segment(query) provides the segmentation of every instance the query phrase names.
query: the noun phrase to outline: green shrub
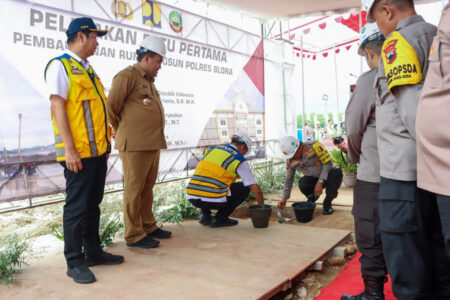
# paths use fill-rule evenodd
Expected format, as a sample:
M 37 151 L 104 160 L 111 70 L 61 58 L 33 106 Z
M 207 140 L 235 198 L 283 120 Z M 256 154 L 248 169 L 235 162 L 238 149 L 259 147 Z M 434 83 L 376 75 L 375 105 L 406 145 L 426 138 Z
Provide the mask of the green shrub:
M 14 274 L 22 270 L 22 265 L 26 264 L 24 259 L 23 254 L 26 250 L 28 248 L 28 244 L 24 241 L 19 241 L 18 235 L 10 235 L 3 239 L 0 243 L 0 283 L 5 282 L 3 283 L 9 284 L 15 281 L 15 277 Z
M 317 117 L 317 121 L 321 123 L 321 128 L 325 128 L 327 125 L 325 118 L 323 114 L 318 114 Z
M 60 240 L 64 240 L 64 234 L 62 225 L 58 223 L 49 223 L 48 226 L 49 231 L 47 232 L 53 235 Z
M 331 151 L 332 161 L 334 165 L 341 168 L 344 175 L 348 176 L 351 175 L 356 175 L 357 171 L 357 164 L 353 164 L 349 163 L 348 156 L 345 152 L 345 154 L 338 150 L 335 149 Z
M 303 115 L 299 114 L 301 115 L 297 115 L 297 128 L 301 129 L 303 126 Z
M 99 233 L 101 245 L 104 248 L 106 248 L 112 244 L 115 236 L 119 230 L 125 227 L 123 221 L 117 214 L 102 214 L 100 220 Z
M 279 190 L 283 188 L 284 183 L 285 171 L 285 165 L 283 164 L 274 166 L 272 162 L 262 167 L 254 167 L 253 172 L 258 184 L 263 192 L 264 196 Z M 254 200 L 255 198 L 253 194 L 254 193 L 250 193 L 248 200 Z
M 113 241 L 115 236 L 120 229 L 124 228 L 124 224 L 121 218 L 117 214 L 111 213 L 103 213 L 100 218 L 99 231 L 100 242 L 102 247 L 105 248 L 111 245 Z M 49 231 L 47 232 L 53 235 L 60 240 L 64 240 L 64 236 L 63 227 L 60 223 L 55 223 L 48 224 Z
M 163 191 L 154 199 L 153 208 L 154 214 L 159 226 L 163 227 L 163 223 L 178 223 L 185 219 L 199 219 L 200 211 L 189 202 L 185 189 L 187 183 L 186 181 L 182 181 L 175 184 L 171 184 L 169 188 L 165 191 Z

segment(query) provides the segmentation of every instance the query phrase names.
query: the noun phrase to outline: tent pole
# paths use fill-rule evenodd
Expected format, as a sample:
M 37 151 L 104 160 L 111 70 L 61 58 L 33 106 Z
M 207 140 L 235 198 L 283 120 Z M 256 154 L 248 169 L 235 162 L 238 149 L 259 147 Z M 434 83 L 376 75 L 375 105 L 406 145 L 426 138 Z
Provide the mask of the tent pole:
M 305 141 L 305 116 L 306 118 L 305 109 L 305 100 L 304 81 L 304 58 L 303 39 L 303 33 L 300 37 L 301 49 L 301 77 L 302 83 L 301 81 L 302 87 L 302 140 Z
M 280 37 L 280 41 L 283 48 L 283 54 L 282 71 L 283 91 L 283 97 L 284 117 L 284 123 L 285 131 L 286 135 L 288 133 L 287 128 L 287 115 L 286 100 L 285 81 L 285 65 L 284 46 L 283 37 L 282 26 L 281 21 L 279 21 Z
M 284 117 L 284 122 L 285 134 L 288 134 L 287 125 L 287 114 L 286 99 L 285 82 L 285 69 L 284 58 L 283 56 L 282 68 L 282 72 L 283 90 L 283 99 Z
M 336 47 L 335 45 L 333 49 L 334 51 L 334 59 L 335 71 L 335 75 L 336 93 L 336 99 L 337 117 L 337 121 L 339 124 L 339 96 L 338 81 L 337 60 Z
M 362 28 L 362 10 L 360 10 L 359 19 L 359 33 L 361 32 Z M 363 72 L 363 58 L 364 57 L 360 56 L 360 74 L 364 73 Z

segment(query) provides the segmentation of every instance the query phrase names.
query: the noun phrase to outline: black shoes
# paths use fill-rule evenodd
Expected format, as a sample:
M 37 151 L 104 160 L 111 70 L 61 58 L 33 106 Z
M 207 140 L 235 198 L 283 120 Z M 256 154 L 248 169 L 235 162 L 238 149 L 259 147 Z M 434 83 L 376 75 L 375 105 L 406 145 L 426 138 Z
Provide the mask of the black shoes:
M 364 292 L 356 296 L 346 295 L 341 296 L 341 300 L 385 300 L 384 291 L 384 284 L 387 280 L 386 276 L 381 277 L 377 277 L 363 276 L 364 285 L 365 287 Z
M 155 238 L 159 239 L 163 239 L 170 238 L 171 236 L 171 232 L 163 230 L 159 228 L 156 229 L 156 230 L 137 242 L 132 244 L 127 244 L 128 247 L 134 247 L 146 249 L 154 248 L 158 246 L 160 242 L 157 240 L 155 240 Z
M 346 294 L 342 295 L 340 299 L 343 300 L 367 300 L 367 297 L 365 293 L 363 292 L 360 294 L 355 296 L 349 295 Z
M 212 220 L 212 218 L 210 214 L 208 215 L 202 212 L 201 215 L 199 222 L 200 224 L 205 225 L 210 225 L 210 224 Z
M 72 267 L 68 267 L 66 274 L 73 279 L 76 283 L 85 284 L 94 282 L 96 279 L 93 273 L 87 268 L 91 266 L 102 265 L 115 265 L 124 262 L 124 257 L 119 255 L 114 255 L 106 252 L 102 252 L 98 255 L 93 257 L 85 257 L 85 263 L 78 266 Z
M 163 230 L 159 228 L 156 229 L 156 230 L 151 233 L 147 235 L 147 237 L 159 239 L 165 239 L 170 238 L 172 233 L 169 231 Z
M 234 226 L 238 224 L 238 221 L 233 219 L 228 218 L 226 219 L 218 220 L 215 218 L 209 223 L 210 227 L 215 228 L 221 227 Z
M 87 266 L 83 264 L 75 267 L 68 267 L 66 274 L 73 279 L 76 283 L 85 284 L 94 282 L 96 279 L 93 273 L 89 270 Z
M 127 246 L 129 247 L 133 247 L 147 249 L 154 248 L 158 246 L 159 245 L 159 241 L 155 240 L 149 236 L 147 236 L 135 243 L 129 244 L 127 242 Z
M 89 267 L 99 265 L 114 265 L 119 264 L 124 262 L 124 257 L 119 255 L 114 255 L 110 253 L 106 252 L 102 252 L 98 255 L 93 257 L 87 257 L 85 258 L 85 262 L 88 268 Z
M 323 208 L 323 213 L 321 214 L 326 215 L 331 215 L 333 213 L 333 209 L 331 207 L 329 208 Z

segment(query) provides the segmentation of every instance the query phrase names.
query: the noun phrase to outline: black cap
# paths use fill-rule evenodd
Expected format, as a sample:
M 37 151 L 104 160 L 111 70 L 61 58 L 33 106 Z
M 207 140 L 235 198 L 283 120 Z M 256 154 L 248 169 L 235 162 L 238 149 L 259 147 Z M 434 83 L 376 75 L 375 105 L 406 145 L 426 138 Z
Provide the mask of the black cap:
M 105 35 L 108 31 L 106 30 L 98 30 L 95 24 L 92 19 L 92 18 L 83 17 L 81 18 L 77 18 L 73 19 L 69 25 L 68 29 L 66 33 L 68 37 L 79 32 L 80 31 L 86 31 L 97 32 L 97 36 L 101 37 Z

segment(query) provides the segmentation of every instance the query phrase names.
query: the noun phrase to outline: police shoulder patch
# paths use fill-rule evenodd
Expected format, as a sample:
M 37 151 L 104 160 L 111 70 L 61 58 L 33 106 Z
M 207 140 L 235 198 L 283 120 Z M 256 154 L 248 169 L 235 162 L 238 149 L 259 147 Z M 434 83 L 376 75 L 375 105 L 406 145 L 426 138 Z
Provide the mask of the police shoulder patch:
M 314 149 L 316 155 L 319 159 L 322 164 L 328 163 L 331 159 L 331 156 L 326 148 L 320 143 L 316 141 L 313 145 L 313 149 Z
M 385 70 L 385 74 L 387 79 L 389 91 L 392 91 L 392 87 L 419 83 L 423 78 L 420 62 L 414 49 L 398 31 L 394 31 L 392 35 L 383 43 L 382 58 Z

